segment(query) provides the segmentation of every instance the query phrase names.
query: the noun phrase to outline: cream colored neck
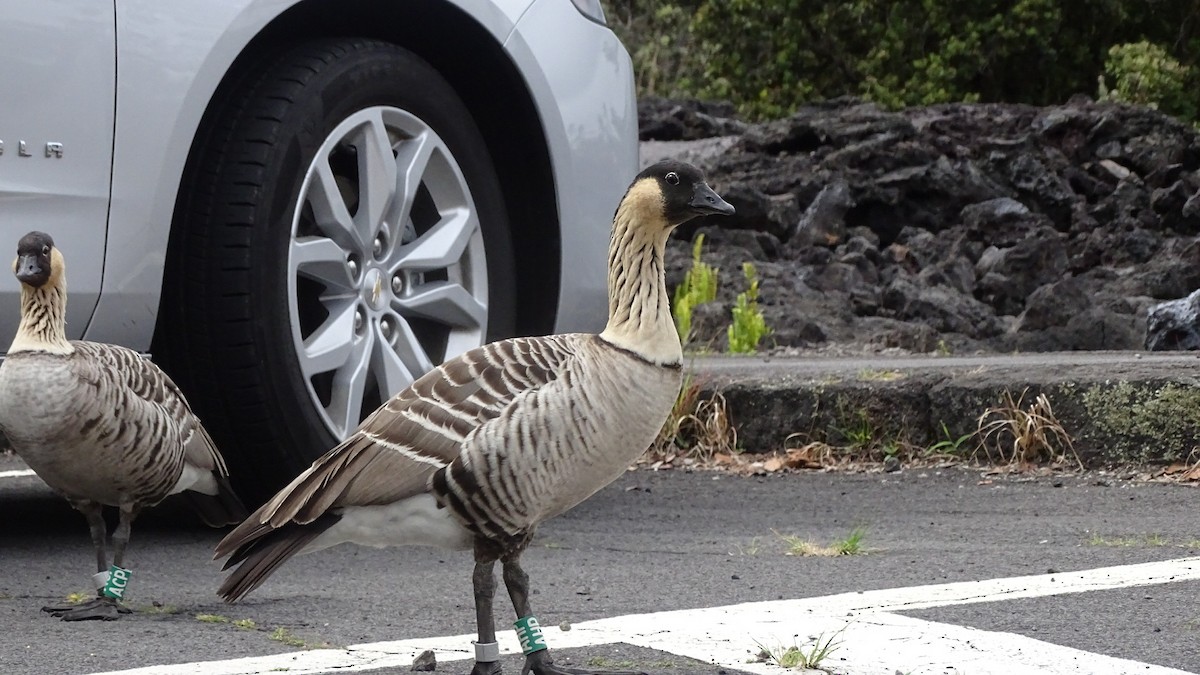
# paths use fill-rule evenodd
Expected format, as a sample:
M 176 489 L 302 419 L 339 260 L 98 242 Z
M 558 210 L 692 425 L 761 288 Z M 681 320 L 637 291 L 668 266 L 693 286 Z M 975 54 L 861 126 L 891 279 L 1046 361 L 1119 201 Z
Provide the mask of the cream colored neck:
M 48 283 L 37 289 L 21 284 L 21 320 L 15 337 L 7 353 L 26 351 L 39 351 L 57 354 L 68 354 L 74 352 L 74 348 L 66 338 L 65 333 L 66 292 L 65 281 L 59 277 L 56 283 Z
M 671 229 L 661 215 L 661 198 L 657 196 L 651 204 L 631 193 L 623 202 L 616 215 L 609 251 L 609 270 L 608 274 L 609 308 L 608 324 L 600 336 L 618 346 L 633 352 L 655 363 L 666 365 L 678 365 L 682 359 L 681 345 L 674 323 L 665 284 L 664 255 L 666 241 Z

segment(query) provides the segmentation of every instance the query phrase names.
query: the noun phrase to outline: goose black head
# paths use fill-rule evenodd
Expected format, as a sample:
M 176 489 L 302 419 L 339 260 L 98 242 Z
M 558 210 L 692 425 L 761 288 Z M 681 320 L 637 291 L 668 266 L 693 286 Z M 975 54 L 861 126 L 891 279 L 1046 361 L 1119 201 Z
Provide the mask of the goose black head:
M 630 188 L 630 192 L 638 191 L 655 192 L 660 195 L 661 215 L 671 227 L 677 226 L 695 217 L 705 215 L 729 215 L 734 213 L 734 207 L 718 196 L 707 183 L 701 170 L 688 163 L 675 160 L 664 160 L 648 167 L 639 173 Z
M 20 282 L 37 289 L 50 281 L 55 271 L 55 258 L 61 259 L 61 254 L 57 254 L 52 237 L 44 232 L 33 231 L 20 238 L 17 247 L 17 257 L 13 265 L 15 275 Z

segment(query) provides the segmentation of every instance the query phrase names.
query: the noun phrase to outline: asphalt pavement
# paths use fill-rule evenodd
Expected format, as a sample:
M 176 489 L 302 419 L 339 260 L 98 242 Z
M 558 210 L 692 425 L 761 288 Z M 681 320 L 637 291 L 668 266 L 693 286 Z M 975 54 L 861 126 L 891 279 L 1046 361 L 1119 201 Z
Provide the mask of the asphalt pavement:
M 536 589 L 532 607 L 547 627 L 631 615 L 1030 575 L 1063 575 L 1072 571 L 1200 556 L 1200 492 L 1187 486 L 1129 482 L 1102 475 L 1032 478 L 984 475 L 980 470 L 945 468 L 862 474 L 814 473 L 741 477 L 703 472 L 630 472 L 573 511 L 545 525 L 523 559 Z M 0 673 L 86 673 L 277 654 L 400 639 L 469 634 L 474 630 L 469 555 L 421 548 L 381 550 L 344 546 L 295 559 L 245 601 L 226 606 L 213 595 L 222 575 L 210 552 L 222 533 L 204 528 L 184 512 L 165 504 L 135 523 L 128 559 L 134 574 L 128 602 L 136 611 L 114 623 L 64 623 L 38 611 L 41 606 L 87 589 L 93 556 L 83 520 L 32 476 L 0 477 L 0 555 L 5 573 L 0 582 Z M 1084 659 L 1099 655 L 1200 673 L 1200 580 L 934 607 L 900 613 L 921 626 L 969 627 L 1007 633 L 1085 651 Z M 638 667 L 654 673 L 739 673 L 741 669 L 620 643 L 560 650 L 560 659 L 597 667 Z M 825 544 L 844 538 L 856 527 L 864 528 L 865 554 L 834 557 L 787 556 L 792 537 Z M 848 639 L 821 665 L 835 672 L 861 651 L 886 651 L 886 646 Z M 747 672 L 766 672 L 748 662 L 772 636 L 750 633 L 727 638 L 731 650 L 744 650 Z M 954 663 L 915 664 L 898 659 L 885 673 L 958 672 Z M 784 638 L 804 642 L 816 628 L 802 621 L 779 627 Z M 466 661 L 439 666 L 438 672 L 468 672 Z M 498 624 L 506 625 L 507 604 L 497 596 Z M 12 460 L 0 462 L 0 475 L 22 468 Z M 519 672 L 519 658 L 507 657 L 507 672 Z M 186 672 L 210 672 L 201 664 Z

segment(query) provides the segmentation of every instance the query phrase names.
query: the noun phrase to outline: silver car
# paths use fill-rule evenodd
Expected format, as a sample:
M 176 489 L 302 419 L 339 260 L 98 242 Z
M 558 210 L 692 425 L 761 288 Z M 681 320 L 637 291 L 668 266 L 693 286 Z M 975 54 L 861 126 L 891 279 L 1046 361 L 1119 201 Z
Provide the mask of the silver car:
M 598 0 L 5 0 L 0 6 L 0 247 L 35 228 L 50 233 L 66 256 L 70 286 L 69 337 L 117 343 L 150 353 L 175 379 L 217 439 L 241 488 L 268 494 L 340 439 L 385 399 L 443 360 L 498 337 L 600 328 L 604 320 L 605 252 L 612 212 L 637 164 L 637 121 L 629 55 L 606 26 Z M 0 274 L 0 336 L 13 336 L 18 318 L 18 282 Z

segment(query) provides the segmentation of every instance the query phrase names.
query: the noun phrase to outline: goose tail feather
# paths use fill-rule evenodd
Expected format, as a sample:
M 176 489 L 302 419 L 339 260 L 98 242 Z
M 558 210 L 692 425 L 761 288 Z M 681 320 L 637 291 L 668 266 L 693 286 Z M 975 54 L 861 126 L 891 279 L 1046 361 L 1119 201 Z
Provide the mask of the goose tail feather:
M 241 533 L 236 549 L 218 547 L 217 557 L 230 552 L 230 557 L 223 569 L 238 565 L 219 587 L 217 593 L 225 602 L 234 603 L 258 587 L 270 577 L 279 566 L 304 549 L 321 534 L 341 519 L 339 515 L 328 513 L 305 525 L 289 523 L 277 529 L 264 524 L 244 530 L 249 521 L 233 531 L 221 544 L 225 544 L 235 535 Z

